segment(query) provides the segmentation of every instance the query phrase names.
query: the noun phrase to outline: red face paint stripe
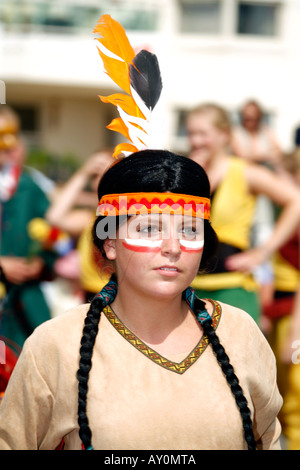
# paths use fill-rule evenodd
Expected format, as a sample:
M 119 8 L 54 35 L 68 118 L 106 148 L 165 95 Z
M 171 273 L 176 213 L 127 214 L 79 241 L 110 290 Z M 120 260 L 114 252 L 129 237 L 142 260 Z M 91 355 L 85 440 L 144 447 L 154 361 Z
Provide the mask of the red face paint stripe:
M 203 247 L 195 249 L 191 248 L 188 248 L 184 246 L 181 243 L 181 250 L 185 252 L 197 252 L 199 253 L 203 251 Z

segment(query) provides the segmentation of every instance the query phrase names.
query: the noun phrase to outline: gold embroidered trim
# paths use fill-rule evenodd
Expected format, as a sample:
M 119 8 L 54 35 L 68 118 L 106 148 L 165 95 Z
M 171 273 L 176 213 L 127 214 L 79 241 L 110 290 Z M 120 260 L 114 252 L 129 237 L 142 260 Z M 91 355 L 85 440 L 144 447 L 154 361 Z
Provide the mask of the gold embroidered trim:
M 110 322 L 119 333 L 137 349 L 150 359 L 159 365 L 173 372 L 181 374 L 185 372 L 201 355 L 209 344 L 208 336 L 203 335 L 197 345 L 193 350 L 182 362 L 178 363 L 169 360 L 162 356 L 154 350 L 149 347 L 142 341 L 124 325 L 109 306 L 106 306 L 103 311 L 105 315 Z M 211 299 L 204 299 L 209 301 L 214 305 L 214 310 L 212 316 L 212 325 L 214 329 L 216 329 L 220 320 L 222 310 L 219 303 Z

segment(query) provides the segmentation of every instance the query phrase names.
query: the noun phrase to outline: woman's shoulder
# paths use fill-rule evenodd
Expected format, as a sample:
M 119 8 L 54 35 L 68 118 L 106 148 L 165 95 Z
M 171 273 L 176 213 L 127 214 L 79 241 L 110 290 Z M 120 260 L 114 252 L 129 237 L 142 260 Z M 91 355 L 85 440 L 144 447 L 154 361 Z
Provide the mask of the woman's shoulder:
M 244 310 L 238 307 L 236 307 L 232 305 L 218 300 L 211 299 L 207 298 L 209 299 L 204 299 L 204 301 L 208 301 L 207 300 L 213 304 L 215 309 L 216 308 L 218 307 L 222 310 L 222 314 L 226 316 L 226 320 L 227 319 L 232 316 L 236 317 L 238 314 L 239 318 L 241 318 L 246 321 L 250 321 L 250 322 L 254 321 L 248 313 Z
M 247 311 L 229 304 L 219 301 L 211 299 L 204 299 L 209 301 L 213 306 L 213 314 L 216 315 L 217 313 L 220 318 L 219 322 L 223 330 L 227 331 L 231 334 L 236 331 L 238 335 L 245 334 L 252 334 L 254 332 L 260 336 L 264 337 L 262 332 L 258 325 L 255 321 Z
M 85 318 L 91 304 L 82 304 L 72 308 L 61 314 L 39 325 L 29 337 L 26 341 L 27 344 L 32 347 L 45 349 L 58 344 L 63 347 L 76 342 L 80 343 Z
M 244 350 L 257 350 L 261 347 L 266 348 L 266 352 L 271 350 L 268 342 L 259 326 L 253 318 L 244 310 L 240 308 L 232 306 L 232 305 L 218 301 L 212 301 L 215 306 L 215 311 L 218 307 L 220 311 L 220 316 L 217 333 L 226 343 L 234 344 L 233 343 Z
M 65 324 L 69 324 L 70 322 L 81 323 L 84 319 L 88 310 L 89 310 L 90 304 L 87 303 L 78 305 L 72 307 L 61 314 L 56 316 L 49 320 L 43 323 L 36 328 L 36 330 L 41 330 L 44 328 L 55 328 L 58 326 L 62 326 Z

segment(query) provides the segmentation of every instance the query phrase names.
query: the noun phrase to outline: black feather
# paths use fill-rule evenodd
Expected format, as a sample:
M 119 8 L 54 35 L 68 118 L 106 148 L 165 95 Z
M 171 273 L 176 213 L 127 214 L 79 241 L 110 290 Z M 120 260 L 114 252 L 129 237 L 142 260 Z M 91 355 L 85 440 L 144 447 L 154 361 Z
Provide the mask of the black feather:
M 142 49 L 134 58 L 129 68 L 130 81 L 132 86 L 150 110 L 154 108 L 158 101 L 162 90 L 162 83 L 159 65 L 156 55 Z

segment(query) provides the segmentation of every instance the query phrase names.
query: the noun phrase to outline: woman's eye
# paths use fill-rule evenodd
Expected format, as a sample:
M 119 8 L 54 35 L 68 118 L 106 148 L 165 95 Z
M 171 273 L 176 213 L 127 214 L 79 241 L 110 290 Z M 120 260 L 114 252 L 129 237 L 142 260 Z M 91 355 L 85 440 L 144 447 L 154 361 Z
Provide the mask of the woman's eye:
M 189 226 L 187 227 L 182 227 L 180 231 L 180 235 L 181 234 L 185 237 L 191 238 L 195 238 L 197 236 L 198 232 L 196 228 L 197 227 Z
M 160 230 L 158 225 L 149 225 L 151 224 L 145 226 L 141 226 L 138 230 L 139 233 L 146 235 L 154 234 L 159 233 Z

